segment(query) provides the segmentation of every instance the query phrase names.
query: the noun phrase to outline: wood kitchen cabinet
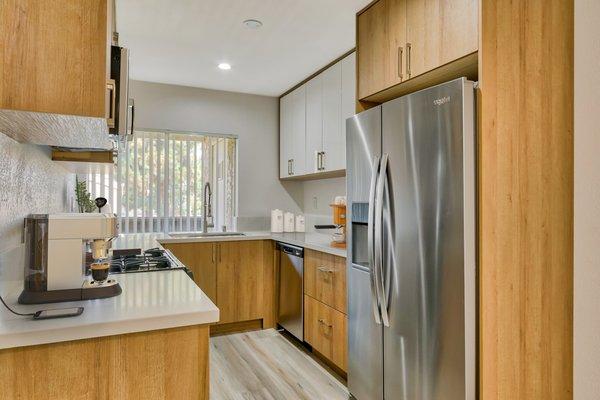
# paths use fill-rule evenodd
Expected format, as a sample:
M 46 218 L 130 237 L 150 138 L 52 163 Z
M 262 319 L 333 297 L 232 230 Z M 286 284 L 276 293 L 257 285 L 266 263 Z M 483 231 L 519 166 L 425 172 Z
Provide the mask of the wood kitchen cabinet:
M 264 328 L 273 327 L 275 323 L 274 296 L 274 249 L 272 240 L 246 240 L 244 241 L 228 241 L 185 243 L 163 243 L 163 247 L 170 250 L 183 263 L 193 271 L 196 284 L 206 293 L 217 306 L 220 312 L 220 319 L 218 324 L 232 324 L 258 320 L 260 326 Z
M 317 352 L 343 371 L 347 371 L 347 315 L 346 262 L 345 258 L 305 248 L 304 259 L 304 340 L 312 346 Z
M 346 259 L 344 258 L 312 250 L 306 249 L 304 260 L 304 293 L 325 304 L 345 314 L 347 313 L 346 274 Z
M 0 349 L 0 399 L 87 399 L 91 400 L 106 399 L 180 399 L 209 400 L 210 383 L 209 378 L 209 325 L 193 325 L 182 327 L 163 329 L 30 346 Z
M 272 241 L 252 241 L 222 242 L 218 243 L 217 282 L 217 305 L 220 311 L 220 323 L 224 323 L 262 319 L 264 325 L 272 325 L 264 321 L 272 316 L 273 292 L 273 248 Z
M 114 28 L 114 0 L 2 0 L 0 4 L 0 115 L 0 132 L 18 141 L 67 148 L 80 148 L 112 151 L 113 145 L 109 133 L 109 121 L 114 120 L 116 109 L 116 83 L 110 79 L 111 47 Z M 79 153 L 73 160 L 94 162 L 94 156 L 84 160 Z
M 357 15 L 357 58 L 358 99 L 379 102 L 391 99 L 403 93 L 398 88 L 403 86 L 418 89 L 417 83 L 428 86 L 450 79 L 471 74 L 473 70 L 472 64 L 477 62 L 476 58 L 462 59 L 478 51 L 478 0 L 378 0 Z M 409 84 L 414 79 L 443 66 L 443 70 L 431 75 L 428 82 L 422 83 L 415 81 Z M 388 95 L 381 93 L 395 87 Z
M 193 272 L 194 277 L 194 281 L 211 300 L 216 304 L 217 302 L 217 243 L 196 242 L 198 243 L 166 243 L 162 245 L 165 249 L 170 250 L 183 264 Z
M 404 77 L 403 65 L 406 54 L 406 0 L 380 0 L 364 11 L 357 19 L 358 81 L 358 97 L 361 99 L 401 82 Z
M 478 0 L 440 0 L 434 1 L 406 0 L 406 43 L 410 45 L 405 63 L 407 68 L 408 78 L 414 77 L 469 54 L 478 51 Z
M 3 44 L 0 48 L 0 109 L 5 109 L 104 118 L 108 117 L 110 103 L 107 82 L 110 77 L 110 51 L 112 31 L 112 2 L 105 0 L 3 0 L 0 9 L 0 35 Z
M 304 338 L 316 351 L 329 360 L 343 371 L 347 371 L 347 319 L 346 315 L 322 303 L 305 294 L 304 299 Z

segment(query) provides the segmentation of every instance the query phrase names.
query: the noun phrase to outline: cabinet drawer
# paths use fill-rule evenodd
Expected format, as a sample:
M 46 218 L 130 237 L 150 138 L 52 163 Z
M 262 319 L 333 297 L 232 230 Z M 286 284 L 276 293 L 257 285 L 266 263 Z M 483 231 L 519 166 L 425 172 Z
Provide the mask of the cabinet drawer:
M 311 345 L 314 349 L 327 358 L 345 372 L 347 369 L 347 319 L 346 315 L 322 303 L 307 295 L 304 295 L 304 335 L 305 341 Z
M 306 250 L 304 262 L 304 293 L 331 307 L 332 307 L 346 315 L 346 261 L 344 258 L 316 251 Z

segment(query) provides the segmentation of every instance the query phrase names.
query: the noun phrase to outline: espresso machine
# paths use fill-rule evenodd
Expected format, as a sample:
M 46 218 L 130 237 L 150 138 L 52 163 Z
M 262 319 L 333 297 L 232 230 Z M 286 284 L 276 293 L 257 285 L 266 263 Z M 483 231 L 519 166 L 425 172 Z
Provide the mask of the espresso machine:
M 86 254 L 91 253 L 94 262 L 103 262 L 107 257 L 113 239 L 118 236 L 117 219 L 114 214 L 90 213 L 58 213 L 31 215 L 25 218 L 23 236 L 25 244 L 24 289 L 19 298 L 19 303 L 30 304 L 98 299 L 119 295 L 122 290 L 119 284 L 113 279 L 108 278 L 102 281 L 96 281 L 86 275 Z

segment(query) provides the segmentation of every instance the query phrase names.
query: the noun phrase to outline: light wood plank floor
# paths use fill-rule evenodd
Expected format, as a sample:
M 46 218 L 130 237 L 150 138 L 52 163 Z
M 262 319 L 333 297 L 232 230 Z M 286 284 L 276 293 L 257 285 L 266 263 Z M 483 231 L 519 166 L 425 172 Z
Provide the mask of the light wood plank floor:
M 214 337 L 210 338 L 210 362 L 211 400 L 293 400 L 297 399 L 308 400 L 348 400 L 348 393 L 346 387 L 310 356 L 295 346 L 273 329 L 257 331 Z

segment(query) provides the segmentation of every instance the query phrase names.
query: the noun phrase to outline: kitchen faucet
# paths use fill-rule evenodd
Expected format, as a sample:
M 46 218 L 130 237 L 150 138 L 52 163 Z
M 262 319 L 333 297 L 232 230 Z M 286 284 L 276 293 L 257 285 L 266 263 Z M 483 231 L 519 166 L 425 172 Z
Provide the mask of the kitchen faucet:
M 209 182 L 204 184 L 203 199 L 203 211 L 202 215 L 203 233 L 207 233 L 209 228 L 214 227 L 212 212 L 212 192 L 211 187 Z

